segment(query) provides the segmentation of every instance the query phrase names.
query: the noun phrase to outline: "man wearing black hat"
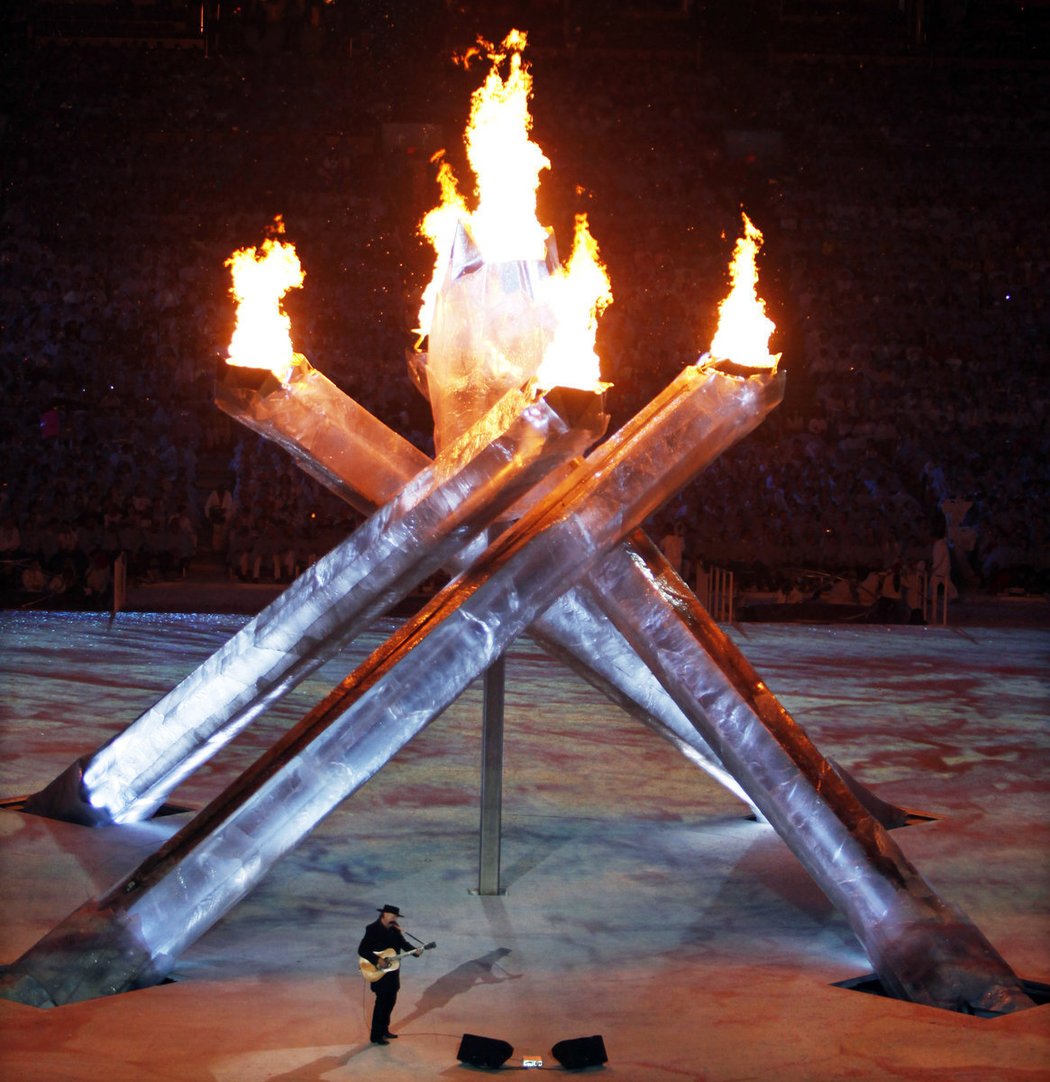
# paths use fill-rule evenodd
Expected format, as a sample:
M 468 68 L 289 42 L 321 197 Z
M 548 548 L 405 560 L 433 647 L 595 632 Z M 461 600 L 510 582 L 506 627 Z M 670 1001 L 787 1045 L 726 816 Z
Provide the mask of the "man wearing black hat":
M 358 948 L 359 957 L 380 968 L 386 968 L 389 960 L 376 957 L 384 950 L 392 948 L 398 953 L 411 952 L 418 956 L 422 953 L 421 949 L 413 947 L 403 936 L 397 920 L 401 915 L 398 906 L 385 905 L 379 912 L 379 918 L 367 926 Z M 369 985 L 376 997 L 371 1024 L 370 1039 L 373 1044 L 385 1045 L 397 1036 L 389 1031 L 389 1024 L 400 986 L 399 971 L 394 969 Z

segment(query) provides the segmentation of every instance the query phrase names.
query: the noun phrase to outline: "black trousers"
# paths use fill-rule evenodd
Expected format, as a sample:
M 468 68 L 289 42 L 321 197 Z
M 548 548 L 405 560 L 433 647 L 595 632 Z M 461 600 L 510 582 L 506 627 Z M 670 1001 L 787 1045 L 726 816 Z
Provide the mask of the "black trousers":
M 388 1032 L 392 1013 L 395 1005 L 399 989 L 399 974 L 395 972 L 381 978 L 370 985 L 371 990 L 376 998 L 371 1021 L 370 1040 L 375 1041 L 382 1037 Z

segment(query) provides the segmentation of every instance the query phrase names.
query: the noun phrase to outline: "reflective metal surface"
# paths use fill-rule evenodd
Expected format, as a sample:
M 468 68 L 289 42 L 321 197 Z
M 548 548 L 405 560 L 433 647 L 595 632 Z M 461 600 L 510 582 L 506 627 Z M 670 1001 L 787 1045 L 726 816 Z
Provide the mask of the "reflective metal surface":
M 744 380 L 693 367 L 686 369 L 647 409 L 599 448 L 561 486 L 491 544 L 475 565 L 456 579 L 170 841 L 107 894 L 76 911 L 7 970 L 3 992 L 18 998 L 44 988 L 52 1003 L 64 1003 L 156 981 L 183 950 L 251 890 L 272 865 L 343 800 L 363 784 L 500 656 L 501 651 L 598 558 L 713 458 L 760 421 L 780 399 L 783 380 L 768 375 Z
M 472 539 L 555 466 L 577 456 L 603 433 L 605 421 L 598 396 L 588 396 L 593 408 L 577 413 L 573 425 L 530 390 L 507 393 L 497 406 L 347 539 L 306 571 L 290 587 L 218 651 L 113 740 L 84 761 L 79 761 L 27 803 L 28 811 L 95 825 L 146 818 L 161 805 L 177 784 L 210 757 L 271 703 L 316 669 L 379 614 L 390 608 L 433 572 L 461 555 Z
M 1012 1011 L 1032 1005 L 1015 974 L 968 917 L 936 894 L 759 678 L 745 658 L 676 577 L 665 574 L 662 559 L 641 534 L 632 543 L 632 560 L 605 561 L 593 577 L 601 587 L 594 597 L 652 670 L 828 897 L 846 915 L 887 991 L 900 998 L 954 1010 Z

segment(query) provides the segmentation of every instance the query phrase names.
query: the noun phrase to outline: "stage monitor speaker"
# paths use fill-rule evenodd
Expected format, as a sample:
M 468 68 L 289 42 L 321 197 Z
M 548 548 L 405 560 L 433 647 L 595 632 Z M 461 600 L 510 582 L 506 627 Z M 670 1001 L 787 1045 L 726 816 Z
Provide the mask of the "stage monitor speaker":
M 551 1051 L 556 1060 L 566 1069 L 574 1070 L 603 1065 L 608 1059 L 603 1039 L 599 1034 L 594 1036 L 563 1040 L 554 1045 Z
M 514 1048 L 506 1041 L 467 1033 L 463 1033 L 457 1056 L 460 1061 L 476 1067 L 489 1068 L 500 1068 L 512 1053 Z

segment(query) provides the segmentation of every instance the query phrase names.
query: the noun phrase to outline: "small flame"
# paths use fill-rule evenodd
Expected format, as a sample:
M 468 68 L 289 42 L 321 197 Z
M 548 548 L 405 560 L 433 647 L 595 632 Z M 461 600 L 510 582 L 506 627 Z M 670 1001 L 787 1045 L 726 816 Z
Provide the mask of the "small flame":
M 555 333 L 537 373 L 537 385 L 545 390 L 555 386 L 567 386 L 590 390 L 600 383 L 600 363 L 595 347 L 598 317 L 613 300 L 609 278 L 599 258 L 597 243 L 590 233 L 586 214 L 576 214 L 573 249 L 568 264 L 560 269 L 547 280 L 547 300 L 555 315 Z
M 713 358 L 731 361 L 738 366 L 754 368 L 775 368 L 780 355 L 770 355 L 769 340 L 776 326 L 766 315 L 764 302 L 757 296 L 757 277 L 756 258 L 764 236 L 743 213 L 744 234 L 737 240 L 730 269 L 731 291 L 720 304 L 718 326 L 710 347 L 710 354 Z
M 431 279 L 424 292 L 418 319 L 421 336 L 427 334 L 432 322 L 436 300 L 442 281 L 442 274 L 449 260 L 457 224 L 461 221 L 468 221 L 470 216 L 465 203 L 458 192 L 454 175 L 449 164 L 440 159 L 443 152 L 439 152 L 431 161 L 439 161 L 438 180 L 442 195 L 440 204 L 426 214 L 420 226 L 420 232 L 431 242 L 436 254 L 434 269 Z
M 294 352 L 291 341 L 291 321 L 280 303 L 288 289 L 301 287 L 305 276 L 293 245 L 274 238 L 267 238 L 260 248 L 246 248 L 235 251 L 224 264 L 231 268 L 232 282 L 230 293 L 237 302 L 236 322 L 227 357 L 227 364 L 256 368 L 268 368 L 281 383 L 287 382 L 294 368 Z M 277 233 L 284 230 L 278 218 Z

